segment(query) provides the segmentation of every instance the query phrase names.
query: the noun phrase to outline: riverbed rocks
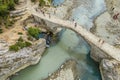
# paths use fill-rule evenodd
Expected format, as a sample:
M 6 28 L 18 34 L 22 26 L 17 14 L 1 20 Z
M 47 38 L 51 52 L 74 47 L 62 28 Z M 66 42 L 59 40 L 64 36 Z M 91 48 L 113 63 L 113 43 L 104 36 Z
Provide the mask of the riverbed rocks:
M 72 60 L 69 60 L 67 61 L 63 64 L 61 65 L 60 69 L 57 69 L 59 70 L 54 73 L 50 75 L 49 76 L 47 79 L 44 80 L 76 80 L 78 75 L 77 72 L 76 61 Z
M 44 39 L 41 39 L 37 41 L 33 43 L 34 44 L 30 47 L 27 47 L 22 49 L 17 52 L 14 52 L 8 51 L 5 53 L 1 55 L 0 56 L 0 80 L 5 80 L 10 76 L 14 74 L 22 69 L 26 68 L 27 66 L 37 64 L 41 58 L 41 56 L 44 51 L 46 47 L 46 43 Z
M 120 62 L 117 61 L 113 59 L 109 60 L 110 59 L 104 59 L 101 61 L 100 68 L 102 76 L 102 80 L 120 80 L 120 68 L 119 65 L 120 67 Z

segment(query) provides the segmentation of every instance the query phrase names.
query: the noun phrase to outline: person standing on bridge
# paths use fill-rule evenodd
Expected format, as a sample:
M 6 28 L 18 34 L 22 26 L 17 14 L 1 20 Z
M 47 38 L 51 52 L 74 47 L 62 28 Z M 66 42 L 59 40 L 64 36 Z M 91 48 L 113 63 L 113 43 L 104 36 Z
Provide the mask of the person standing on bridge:
M 105 41 L 101 39 L 100 38 L 98 42 L 102 45 L 104 42 Z
M 75 22 L 75 29 L 77 26 L 77 22 Z
M 74 18 L 73 20 L 75 29 L 77 26 L 77 22 L 75 22 Z

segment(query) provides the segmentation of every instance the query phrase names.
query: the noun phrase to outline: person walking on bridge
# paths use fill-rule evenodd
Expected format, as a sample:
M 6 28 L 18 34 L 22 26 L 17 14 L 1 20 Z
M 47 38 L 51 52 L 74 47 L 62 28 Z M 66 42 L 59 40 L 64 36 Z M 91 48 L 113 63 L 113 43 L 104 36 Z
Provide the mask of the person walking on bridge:
M 74 27 L 76 28 L 77 27 L 77 23 L 73 18 Z
M 77 22 L 75 22 L 75 29 L 77 26 Z

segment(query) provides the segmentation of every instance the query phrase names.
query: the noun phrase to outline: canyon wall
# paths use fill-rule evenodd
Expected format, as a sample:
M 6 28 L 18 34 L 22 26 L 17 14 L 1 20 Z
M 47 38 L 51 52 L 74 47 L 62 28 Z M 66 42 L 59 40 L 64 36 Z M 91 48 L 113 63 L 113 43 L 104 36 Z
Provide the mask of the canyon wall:
M 95 33 L 94 34 L 102 39 L 106 42 L 107 42 L 112 45 L 119 49 L 120 49 L 120 14 L 119 16 L 120 12 L 120 0 L 105 0 L 106 4 L 106 6 L 107 10 L 99 16 L 98 16 L 94 22 L 95 26 L 93 27 L 91 32 Z M 98 49 L 94 46 L 92 46 L 91 52 L 91 56 L 94 60 L 99 62 L 100 64 L 100 71 L 102 76 L 102 80 L 120 80 L 120 66 L 119 68 L 120 62 L 118 61 L 113 59 L 109 56 L 104 53 L 100 52 L 102 51 Z M 114 55 L 116 55 L 115 53 Z
M 31 65 L 37 64 L 41 58 L 41 56 L 44 51 L 46 47 L 46 43 L 44 39 L 41 39 L 33 43 L 34 44 L 30 47 L 27 47 L 22 49 L 17 52 L 12 52 L 8 51 L 5 53 L 1 55 L 0 56 L 0 80 L 5 80 L 10 76 L 23 69 Z

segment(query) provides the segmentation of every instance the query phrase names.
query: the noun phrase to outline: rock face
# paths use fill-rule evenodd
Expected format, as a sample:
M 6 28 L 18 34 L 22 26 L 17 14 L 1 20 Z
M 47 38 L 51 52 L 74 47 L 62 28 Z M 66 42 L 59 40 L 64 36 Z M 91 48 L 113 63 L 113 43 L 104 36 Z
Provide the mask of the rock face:
M 104 40 L 104 41 L 109 43 L 109 44 L 113 45 L 118 48 L 119 46 L 118 42 L 119 40 L 118 39 L 120 36 L 119 32 L 120 34 L 120 28 L 117 23 L 112 21 L 110 14 L 107 12 L 105 12 L 97 18 L 94 23 L 95 25 L 95 27 L 93 27 L 91 32 L 92 32 L 97 36 Z M 91 55 L 94 60 L 99 62 L 103 59 L 108 58 L 112 58 L 101 51 L 101 50 L 97 48 L 93 45 L 91 49 L 93 49 L 91 51 Z
M 105 0 L 106 4 L 107 10 L 110 14 L 112 17 L 113 17 L 119 13 L 120 14 L 120 0 Z M 119 14 L 118 16 L 118 20 L 120 23 L 120 16 Z
M 116 48 L 120 49 L 120 14 L 119 16 L 120 10 L 120 0 L 105 0 L 107 9 L 107 11 L 102 14 L 96 19 L 94 23 L 95 25 L 95 27 L 93 27 L 91 32 L 92 32 L 97 36 L 98 36 L 102 39 L 110 44 L 115 46 Z M 104 54 L 106 53 L 101 53 L 101 51 L 97 49 L 93 46 L 92 45 L 91 57 L 95 60 L 99 62 L 100 62 L 100 69 L 102 77 L 102 80 L 120 80 L 120 62 L 113 59 L 107 55 Z
M 120 67 L 120 62 L 119 62 L 115 60 L 113 60 L 103 59 L 101 63 L 100 68 L 102 75 L 102 80 L 120 80 L 120 68 L 119 65 Z
M 37 42 L 33 42 L 35 43 L 30 47 L 25 48 L 20 50 L 21 51 L 15 52 L 9 52 L 9 51 L 1 55 L 0 56 L 0 80 L 5 80 L 10 76 L 14 74 L 22 69 L 26 68 L 27 66 L 37 64 L 39 61 L 43 52 L 44 52 L 46 45 L 45 40 L 43 39 L 38 40 Z
M 111 58 L 111 57 L 107 55 L 101 50 L 97 47 L 93 45 L 91 45 L 91 53 L 90 54 L 91 58 L 98 62 L 101 62 L 102 58 L 103 59 L 109 58 L 107 59 Z
M 0 55 L 2 55 L 8 51 L 9 50 L 8 45 L 8 43 L 4 40 L 0 40 Z
M 66 62 L 62 65 L 61 64 L 61 68 L 57 71 L 51 75 L 49 75 L 51 76 L 46 79 L 44 80 L 76 80 L 78 75 L 77 76 L 77 71 L 76 62 L 73 60 L 69 60 Z

